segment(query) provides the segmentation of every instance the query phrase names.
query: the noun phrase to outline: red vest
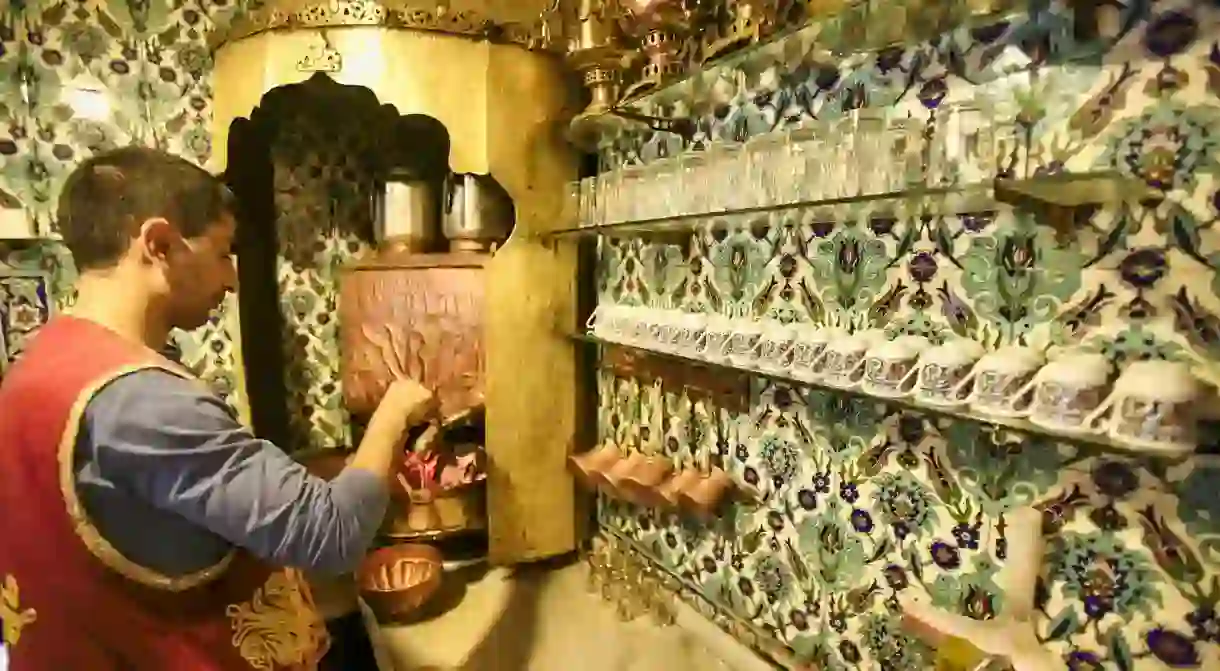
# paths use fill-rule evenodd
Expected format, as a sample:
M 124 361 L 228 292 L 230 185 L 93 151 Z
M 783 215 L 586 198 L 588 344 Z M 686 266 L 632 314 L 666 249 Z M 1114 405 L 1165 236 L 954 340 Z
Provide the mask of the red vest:
M 239 550 L 219 565 L 187 577 L 168 577 L 132 562 L 100 536 L 75 493 L 73 459 L 75 438 L 86 402 L 106 383 L 137 369 L 162 368 L 189 378 L 187 374 L 144 346 L 132 343 L 96 324 L 72 317 L 57 317 L 41 329 L 0 385 L 0 621 L 12 671 L 305 671 L 315 669 L 329 641 L 304 581 L 296 571 L 275 570 Z

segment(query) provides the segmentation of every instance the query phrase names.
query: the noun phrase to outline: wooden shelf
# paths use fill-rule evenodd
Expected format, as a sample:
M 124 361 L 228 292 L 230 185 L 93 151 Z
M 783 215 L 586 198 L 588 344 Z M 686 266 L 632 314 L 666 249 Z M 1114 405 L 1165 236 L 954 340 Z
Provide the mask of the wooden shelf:
M 1177 460 L 1185 459 L 1196 453 L 1194 449 L 1183 451 L 1142 451 L 1114 441 L 1101 434 L 1056 432 L 1023 419 L 991 417 L 971 412 L 964 408 L 945 408 L 921 404 L 909 398 L 894 398 L 873 396 L 859 389 L 846 389 L 793 378 L 777 373 L 745 368 L 613 342 L 589 335 L 576 334 L 568 336 L 575 341 L 600 347 L 628 349 L 650 356 L 719 370 L 728 375 L 748 375 L 781 384 L 811 388 L 856 398 L 862 398 L 905 410 L 935 416 L 967 421 L 1000 429 L 1005 429 L 1024 434 L 1038 436 L 1073 445 L 1116 453 Z

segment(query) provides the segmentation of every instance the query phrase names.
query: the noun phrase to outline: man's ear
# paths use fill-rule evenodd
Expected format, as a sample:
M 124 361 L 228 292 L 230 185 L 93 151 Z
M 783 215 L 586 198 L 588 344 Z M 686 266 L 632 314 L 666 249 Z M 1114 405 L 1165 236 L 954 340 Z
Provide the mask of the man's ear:
M 139 230 L 136 242 L 142 260 L 148 263 L 166 262 L 168 257 L 181 241 L 181 237 L 178 231 L 165 218 L 152 218 L 144 221 Z

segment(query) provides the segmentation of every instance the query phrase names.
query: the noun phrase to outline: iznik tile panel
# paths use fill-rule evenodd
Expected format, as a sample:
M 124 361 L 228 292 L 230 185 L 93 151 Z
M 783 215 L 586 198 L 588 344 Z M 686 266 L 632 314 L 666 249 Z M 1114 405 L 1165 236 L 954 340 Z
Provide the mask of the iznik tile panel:
M 1090 44 L 1070 44 L 1070 21 L 1051 10 L 1038 19 L 957 32 L 936 42 L 845 59 L 837 68 L 805 61 L 810 45 L 780 48 L 773 63 L 742 78 L 711 83 L 729 103 L 705 111 L 692 147 L 664 133 L 619 136 L 602 150 L 603 167 L 645 162 L 873 105 L 932 116 L 944 101 L 971 95 L 975 81 L 1038 112 L 1030 121 L 1029 173 L 1115 169 L 1164 191 L 1163 201 L 1143 207 L 1092 208 L 1067 230 L 1024 210 L 910 218 L 866 204 L 840 207 L 830 221 L 797 210 L 763 216 L 767 225 L 699 233 L 690 247 L 601 239 L 596 273 L 601 300 L 734 315 L 751 315 L 928 336 L 974 338 L 989 348 L 1022 341 L 1081 346 L 1120 362 L 1144 358 L 1191 359 L 1209 377 L 1220 363 L 1220 240 L 1213 229 L 1220 215 L 1220 9 L 1215 2 L 1128 2 L 1106 3 L 1120 32 Z M 698 586 L 702 596 L 770 634 L 823 670 L 930 668 L 930 653 L 899 627 L 898 593 L 922 594 L 939 606 L 982 619 L 1001 608 L 996 575 L 1008 552 L 1003 515 L 1014 507 L 1035 504 L 1043 509 L 1049 541 L 1038 597 L 1037 632 L 1068 669 L 1220 668 L 1220 459 L 1209 454 L 1163 463 L 993 432 L 973 422 L 951 421 L 828 392 L 758 382 L 749 412 L 735 415 L 666 390 L 670 455 L 690 460 L 691 432 L 712 435 L 732 477 L 763 492 L 761 505 L 736 505 L 719 524 L 705 526 L 607 501 L 600 502 L 601 523 L 635 537 Z M 624 440 L 638 432 L 639 388 L 603 375 L 599 391 L 601 432 Z M 1012 59 L 1014 46 L 1027 56 L 1040 41 L 1072 64 L 1043 63 L 1034 77 L 987 71 L 1030 66 Z

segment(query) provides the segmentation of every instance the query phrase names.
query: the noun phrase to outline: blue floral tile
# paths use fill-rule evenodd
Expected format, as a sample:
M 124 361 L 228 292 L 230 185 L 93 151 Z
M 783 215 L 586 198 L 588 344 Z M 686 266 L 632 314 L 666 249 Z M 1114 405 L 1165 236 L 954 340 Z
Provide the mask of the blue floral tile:
M 968 336 L 990 349 L 1013 342 L 1091 348 L 1118 362 L 1147 358 L 1189 359 L 1206 379 L 1220 381 L 1220 216 L 1220 138 L 1220 46 L 1215 3 L 1122 1 L 1103 4 L 1101 30 L 1087 40 L 1064 7 L 1050 2 L 1021 18 L 953 32 L 935 41 L 827 63 L 808 49 L 788 49 L 772 75 L 753 73 L 744 92 L 730 79 L 720 83 L 729 108 L 701 117 L 695 149 L 867 105 L 888 105 L 932 115 L 942 102 L 980 91 L 1019 110 L 1033 140 L 1018 162 L 1025 174 L 1107 169 L 1138 177 L 1162 195 L 1140 205 L 1082 209 L 1068 229 L 1008 208 L 950 216 L 919 216 L 867 207 L 843 207 L 829 218 L 798 212 L 773 220 L 761 237 L 740 232 L 707 239 L 679 254 L 701 281 L 684 283 L 686 309 L 750 308 L 748 314 L 946 338 Z M 1003 606 L 997 575 L 1010 553 L 1006 514 L 1032 504 L 1042 511 L 1048 541 L 1035 605 L 1038 635 L 1069 669 L 1220 668 L 1220 475 L 1220 457 L 1204 454 L 1167 463 L 1115 456 L 971 423 L 896 410 L 866 399 L 757 382 L 747 411 L 737 416 L 729 469 L 735 481 L 758 492 L 759 502 L 732 506 L 717 525 L 703 527 L 675 518 L 651 519 L 645 532 L 631 506 L 602 505 L 602 523 L 657 546 L 663 562 L 702 585 L 699 597 L 779 641 L 795 656 L 822 669 L 930 669 L 933 654 L 901 629 L 896 596 L 918 592 L 939 606 L 978 618 L 993 617 Z M 601 157 L 611 167 L 659 139 L 650 133 L 621 139 Z M 629 302 L 639 296 L 604 263 L 599 276 Z

